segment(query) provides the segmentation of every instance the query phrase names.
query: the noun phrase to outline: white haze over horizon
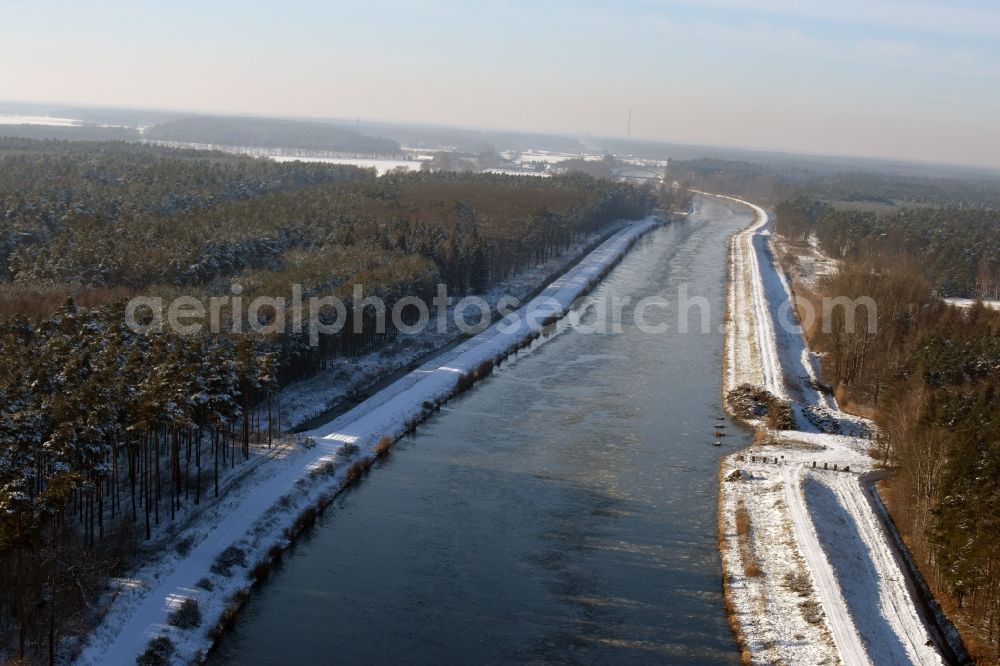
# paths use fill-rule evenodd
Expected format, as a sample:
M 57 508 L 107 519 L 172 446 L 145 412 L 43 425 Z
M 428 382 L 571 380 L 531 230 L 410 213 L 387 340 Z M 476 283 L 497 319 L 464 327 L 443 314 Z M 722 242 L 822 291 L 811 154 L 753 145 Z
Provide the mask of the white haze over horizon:
M 635 0 L 628 2 L 536 0 L 462 3 L 451 0 L 353 2 L 306 0 L 195 3 L 187 0 L 162 5 L 97 0 L 90 2 L 0 0 L 0 97 L 9 100 L 278 116 L 343 118 L 591 136 L 623 137 L 628 106 L 632 107 L 632 138 L 815 154 L 848 155 L 1000 167 L 1000 8 L 985 0 L 963 0 L 946 5 L 926 0 L 843 0 L 837 3 L 784 0 Z

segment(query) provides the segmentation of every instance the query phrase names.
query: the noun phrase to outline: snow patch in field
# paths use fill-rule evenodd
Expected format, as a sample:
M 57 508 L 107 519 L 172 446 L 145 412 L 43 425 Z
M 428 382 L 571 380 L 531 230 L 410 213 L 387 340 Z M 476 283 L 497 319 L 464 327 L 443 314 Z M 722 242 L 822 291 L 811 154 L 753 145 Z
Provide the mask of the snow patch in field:
M 379 177 L 397 169 L 408 171 L 419 171 L 423 162 L 416 160 L 401 160 L 366 158 L 330 157 L 308 157 L 275 155 L 269 158 L 277 162 L 292 162 L 296 161 L 307 162 L 315 162 L 339 165 L 351 165 L 363 168 L 375 168 Z
M 976 299 L 959 298 L 944 298 L 943 300 L 950 305 L 961 308 L 970 308 L 976 303 Z M 982 302 L 985 307 L 996 310 L 1000 310 L 1000 300 L 982 299 Z
M 820 251 L 818 239 L 813 233 L 807 240 L 804 247 L 800 244 L 781 241 L 777 243 L 782 255 L 791 254 L 794 258 L 789 267 L 796 283 L 815 293 L 819 291 L 822 280 L 837 273 L 840 268 L 840 262 L 827 256 Z
M 533 163 L 556 164 L 563 161 L 574 159 L 581 159 L 587 161 L 599 161 L 603 159 L 603 155 L 587 154 L 556 153 L 541 151 L 529 151 L 521 153 L 517 159 L 518 163 L 528 164 Z
M 498 168 L 491 168 L 484 171 L 486 173 L 501 175 L 527 176 L 534 177 L 551 177 L 551 173 L 531 170 L 521 170 Z
M 0 115 L 0 125 L 36 125 L 66 127 L 80 126 L 81 122 L 77 120 L 66 118 L 46 116 L 10 115 Z

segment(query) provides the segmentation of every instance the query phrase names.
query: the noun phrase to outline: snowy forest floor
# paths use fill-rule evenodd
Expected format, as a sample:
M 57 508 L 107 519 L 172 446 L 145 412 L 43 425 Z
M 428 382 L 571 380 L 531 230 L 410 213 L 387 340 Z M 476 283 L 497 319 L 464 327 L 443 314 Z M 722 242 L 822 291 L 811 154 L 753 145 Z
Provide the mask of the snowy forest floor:
M 869 452 L 873 427 L 868 421 L 842 412 L 820 382 L 819 358 L 809 350 L 795 318 L 788 278 L 775 262 L 775 245 L 766 211 L 749 203 L 756 214 L 755 224 L 732 238 L 723 388 L 726 393 L 747 382 L 791 402 L 796 430 L 770 431 L 761 423 L 750 423 L 762 433 L 751 447 L 723 458 L 720 473 L 719 536 L 730 616 L 748 663 L 938 664 L 943 662 L 915 601 L 915 592 L 879 514 L 871 485 L 877 472 Z

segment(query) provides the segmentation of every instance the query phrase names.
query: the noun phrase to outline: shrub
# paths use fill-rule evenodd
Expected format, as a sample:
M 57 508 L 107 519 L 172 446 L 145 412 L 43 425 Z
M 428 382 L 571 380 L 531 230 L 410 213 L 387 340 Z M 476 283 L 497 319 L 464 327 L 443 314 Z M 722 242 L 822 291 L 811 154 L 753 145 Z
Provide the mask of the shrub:
M 168 615 L 168 624 L 183 629 L 191 629 L 200 626 L 201 622 L 201 614 L 198 602 L 194 599 L 188 598 L 183 601 L 179 607 Z
M 456 382 L 456 392 L 459 393 L 466 391 L 473 386 L 475 379 L 472 373 L 465 373 L 460 376 Z
M 318 513 L 315 507 L 310 506 L 305 509 L 298 517 L 293 524 L 292 531 L 295 535 L 300 534 L 314 525 L 316 521 Z
M 145 652 L 138 656 L 136 660 L 137 665 L 142 666 L 169 666 L 172 656 L 175 651 L 175 647 L 169 637 L 165 636 L 159 636 L 149 641 Z
M 747 510 L 743 502 L 741 500 L 737 506 L 735 526 L 736 525 L 737 534 L 741 540 L 749 537 L 749 518 Z
M 249 572 L 248 576 L 257 581 L 264 581 L 269 575 L 271 566 L 269 560 L 261 560 L 254 565 Z
M 726 402 L 737 418 L 744 420 L 754 420 L 761 419 L 771 428 L 777 430 L 789 430 L 795 427 L 794 416 L 789 402 L 778 397 L 764 389 L 750 384 L 743 384 L 727 393 Z
M 202 577 L 196 584 L 196 586 L 207 591 L 211 591 L 214 589 L 214 585 L 211 580 L 206 577 Z
M 352 464 L 347 470 L 345 474 L 345 481 L 349 484 L 359 480 L 365 469 L 364 465 L 359 461 Z
M 794 415 L 789 402 L 785 400 L 776 399 L 775 403 L 770 407 L 767 414 L 766 421 L 771 428 L 775 430 L 791 430 L 795 428 L 795 424 Z
M 822 606 L 818 601 L 810 599 L 799 603 L 800 608 L 804 619 L 811 624 L 819 624 L 823 619 L 824 615 Z
M 810 579 L 808 575 L 803 573 L 787 573 L 785 576 L 785 586 L 796 593 L 799 596 L 805 598 L 811 594 L 813 587 Z
M 234 546 L 230 546 L 223 551 L 216 559 L 211 568 L 211 573 L 222 575 L 227 577 L 231 576 L 231 570 L 233 566 L 246 566 L 246 554 L 244 550 Z
M 374 451 L 377 456 L 383 456 L 387 454 L 390 450 L 393 444 L 392 438 L 386 437 L 382 437 L 375 446 Z
M 336 471 L 336 466 L 332 461 L 328 461 L 312 469 L 310 472 L 310 478 L 316 478 L 322 475 L 332 476 Z
M 218 624 L 209 632 L 209 636 L 213 641 L 217 641 L 221 636 L 224 631 L 232 628 L 237 620 L 240 609 L 247 599 L 249 594 L 241 590 L 234 594 L 220 616 Z
M 751 542 L 750 525 L 750 518 L 745 505 L 741 499 L 737 504 L 735 522 L 738 539 L 740 557 L 745 575 L 750 578 L 758 577 L 762 575 L 762 571 L 755 556 Z
M 842 429 L 838 418 L 827 409 L 816 405 L 807 405 L 802 410 L 805 417 L 821 432 L 829 434 L 842 434 Z
M 178 541 L 175 545 L 175 550 L 182 558 L 188 555 L 194 543 L 194 538 L 190 536 Z

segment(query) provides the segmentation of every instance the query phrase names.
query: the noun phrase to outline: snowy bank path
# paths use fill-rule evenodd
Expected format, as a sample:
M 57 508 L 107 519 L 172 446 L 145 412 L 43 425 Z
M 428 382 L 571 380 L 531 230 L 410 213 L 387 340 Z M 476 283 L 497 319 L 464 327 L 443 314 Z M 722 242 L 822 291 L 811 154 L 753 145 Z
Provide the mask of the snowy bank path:
M 868 481 L 865 476 L 846 474 L 807 475 L 802 487 L 815 522 L 818 535 L 824 549 L 829 553 L 848 604 L 869 654 L 875 664 L 900 663 L 941 663 L 932 649 L 925 645 L 928 635 L 907 588 L 905 577 L 866 493 Z
M 784 491 L 799 548 L 813 577 L 834 640 L 843 662 L 848 666 L 864 666 L 872 663 L 868 658 L 867 652 L 844 599 L 840 594 L 836 575 L 820 544 L 801 491 L 801 465 L 796 464 L 783 467 Z
M 249 563 L 283 538 L 283 531 L 298 515 L 288 509 L 275 520 L 274 512 L 310 480 L 313 472 L 334 461 L 345 462 L 341 447 L 348 443 L 357 447 L 346 464 L 371 456 L 380 438 L 403 436 L 409 423 L 426 413 L 425 404 L 445 399 L 454 393 L 459 377 L 475 371 L 480 365 L 510 352 L 539 331 L 549 319 L 569 312 L 574 301 L 593 287 L 641 236 L 663 222 L 652 216 L 630 225 L 611 237 L 523 307 L 457 347 L 431 361 L 328 424 L 309 432 L 318 445 L 296 457 L 295 462 L 258 484 L 186 554 L 140 573 L 127 592 L 120 595 L 79 654 L 78 664 L 133 664 L 152 638 L 166 634 L 175 643 L 179 660 L 188 661 L 211 646 L 206 629 L 214 626 L 225 607 L 224 595 L 247 587 L 241 566 L 234 578 L 214 576 L 210 571 L 217 556 L 226 548 L 237 543 L 250 554 Z M 204 617 L 201 628 L 181 630 L 167 624 L 167 615 L 186 599 L 197 599 Z M 326 477 L 327 490 L 334 490 L 344 483 L 346 463 L 335 475 Z M 195 583 L 206 577 L 216 583 L 212 593 L 198 587 Z
M 729 323 L 727 327 L 726 352 L 725 392 L 729 391 L 744 383 L 759 385 L 767 384 L 762 371 L 763 363 L 757 361 L 761 356 L 761 347 L 766 338 L 751 321 L 751 316 L 756 316 L 758 307 L 754 301 L 753 283 L 749 278 L 751 272 L 746 265 L 750 255 L 749 247 L 754 233 L 768 222 L 766 214 L 758 214 L 750 228 L 733 236 L 730 242 L 729 291 Z
M 726 390 L 748 381 L 792 402 L 798 430 L 769 433 L 771 441 L 756 445 L 744 453 L 766 455 L 767 463 L 726 458 L 722 467 L 725 477 L 739 468 L 754 478 L 780 479 L 795 539 L 785 546 L 788 561 L 803 557 L 825 614 L 823 619 L 841 660 L 847 664 L 915 663 L 938 664 L 943 660 L 933 646 L 925 645 L 930 634 L 918 611 L 911 584 L 898 561 L 890 539 L 872 507 L 859 473 L 871 470 L 872 462 L 866 451 L 871 442 L 859 436 L 873 429 L 870 423 L 840 411 L 835 399 L 819 389 L 819 359 L 810 351 L 795 318 L 792 293 L 785 275 L 774 263 L 769 215 L 757 205 L 728 197 L 722 197 L 749 206 L 757 216 L 754 225 L 734 236 L 731 256 L 730 321 L 727 333 Z M 789 651 L 782 658 L 803 659 L 802 648 L 775 635 L 759 617 L 760 609 L 746 605 L 735 610 L 749 646 L 778 645 Z M 752 517 L 772 509 L 767 498 L 755 497 L 750 483 L 723 483 L 723 506 L 732 507 L 736 497 L 747 505 Z M 786 597 L 793 596 L 782 579 L 763 582 L 770 608 L 795 608 Z M 727 576 L 736 584 L 746 579 L 738 559 L 724 555 Z M 731 516 L 720 512 L 721 528 L 733 549 Z M 760 654 L 750 654 L 755 661 L 766 659 Z M 853 472 L 842 471 L 847 464 Z

